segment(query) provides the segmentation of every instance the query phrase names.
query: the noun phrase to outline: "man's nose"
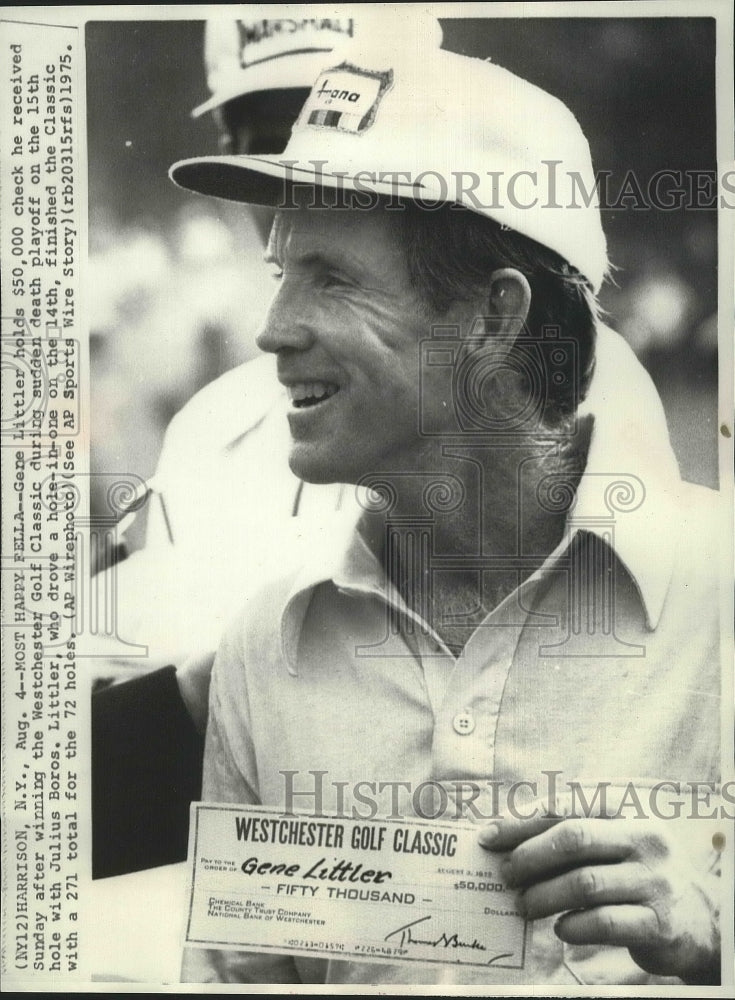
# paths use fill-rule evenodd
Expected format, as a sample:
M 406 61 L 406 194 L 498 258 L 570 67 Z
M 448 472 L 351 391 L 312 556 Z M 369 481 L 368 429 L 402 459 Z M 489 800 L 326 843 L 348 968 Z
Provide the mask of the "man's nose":
M 290 283 L 284 280 L 268 311 L 262 328 L 256 338 L 256 343 L 259 349 L 265 352 L 276 353 L 284 349 L 307 350 L 314 341 L 313 329 L 306 319 L 304 313 L 304 304 L 298 292 L 294 287 L 288 287 Z

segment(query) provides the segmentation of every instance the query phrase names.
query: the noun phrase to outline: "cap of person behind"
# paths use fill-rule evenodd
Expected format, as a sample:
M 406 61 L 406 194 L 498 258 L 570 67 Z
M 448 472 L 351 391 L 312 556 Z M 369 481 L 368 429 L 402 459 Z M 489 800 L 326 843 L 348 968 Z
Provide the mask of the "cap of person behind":
M 355 36 L 353 18 L 312 18 L 276 18 L 253 20 L 213 19 L 205 24 L 204 59 L 210 98 L 192 110 L 192 116 L 197 117 L 221 107 L 230 101 L 243 96 L 276 89 L 309 88 L 324 62 L 324 58 L 334 47 Z
M 570 110 L 560 100 L 496 64 L 443 50 L 437 22 L 412 22 L 409 31 L 373 30 L 321 59 L 322 65 L 282 154 L 207 156 L 179 161 L 169 173 L 178 186 L 215 197 L 275 207 L 290 203 L 292 185 L 310 185 L 411 199 L 427 209 L 443 203 L 459 204 L 527 236 L 557 252 L 587 278 L 597 292 L 607 271 L 607 257 L 588 142 Z

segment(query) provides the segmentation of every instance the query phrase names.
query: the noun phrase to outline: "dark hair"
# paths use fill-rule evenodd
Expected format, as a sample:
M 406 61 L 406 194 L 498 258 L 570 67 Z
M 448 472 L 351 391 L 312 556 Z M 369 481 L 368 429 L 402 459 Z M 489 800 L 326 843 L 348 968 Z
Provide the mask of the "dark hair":
M 412 203 L 406 203 L 403 213 L 409 272 L 414 286 L 424 300 L 441 316 L 452 304 L 487 290 L 489 275 L 498 268 L 514 267 L 527 278 L 531 291 L 531 303 L 526 325 L 531 337 L 542 338 L 544 328 L 557 327 L 561 338 L 574 340 L 575 350 L 569 353 L 569 370 L 560 372 L 566 377 L 548 384 L 549 418 L 560 419 L 573 412 L 586 395 L 594 367 L 594 353 L 598 307 L 591 287 L 586 278 L 554 251 L 514 230 L 504 229 L 495 221 L 457 205 L 444 205 L 430 212 Z

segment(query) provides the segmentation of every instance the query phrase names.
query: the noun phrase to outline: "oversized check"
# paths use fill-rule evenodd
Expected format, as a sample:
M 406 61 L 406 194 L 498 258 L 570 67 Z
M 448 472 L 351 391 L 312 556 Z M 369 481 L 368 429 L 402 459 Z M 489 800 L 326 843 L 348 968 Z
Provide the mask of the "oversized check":
M 280 953 L 320 955 L 349 960 L 438 963 L 522 970 L 526 951 L 526 924 L 518 908 L 516 894 L 505 885 L 498 871 L 500 856 L 487 853 L 477 842 L 478 828 L 468 823 L 409 820 L 358 820 L 325 816 L 285 815 L 276 809 L 196 803 L 192 806 L 189 852 L 191 877 L 186 945 Z

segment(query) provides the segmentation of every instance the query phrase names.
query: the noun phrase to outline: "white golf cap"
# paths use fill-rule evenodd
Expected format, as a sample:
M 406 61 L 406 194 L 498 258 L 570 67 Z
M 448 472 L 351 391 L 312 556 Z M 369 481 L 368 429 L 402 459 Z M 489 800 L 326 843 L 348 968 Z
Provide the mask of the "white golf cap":
M 192 111 L 192 116 L 198 117 L 240 96 L 273 89 L 310 88 L 324 61 L 325 55 L 354 34 L 353 18 L 312 18 L 279 18 L 244 20 L 215 19 L 205 23 L 204 55 L 208 86 L 212 96 Z
M 374 32 L 326 56 L 282 155 L 203 156 L 174 164 L 169 174 L 177 185 L 197 192 L 231 200 L 282 208 L 292 203 L 293 185 L 346 190 L 408 198 L 429 209 L 445 202 L 463 205 L 552 249 L 585 276 L 597 292 L 607 271 L 607 254 L 588 143 L 576 119 L 562 101 L 493 63 L 441 50 L 440 28 L 435 20 L 403 32 Z

